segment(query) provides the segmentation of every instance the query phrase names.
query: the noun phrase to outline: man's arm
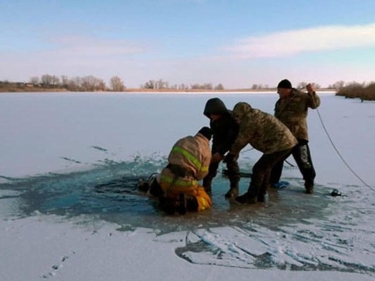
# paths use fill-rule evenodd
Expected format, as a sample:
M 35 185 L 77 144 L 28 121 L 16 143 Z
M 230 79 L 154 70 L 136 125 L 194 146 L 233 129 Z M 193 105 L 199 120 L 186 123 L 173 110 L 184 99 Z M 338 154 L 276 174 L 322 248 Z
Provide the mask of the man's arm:
M 306 87 L 308 94 L 309 99 L 308 100 L 308 107 L 315 109 L 320 106 L 320 98 L 316 93 L 311 84 L 312 83 L 310 83 L 306 85 Z

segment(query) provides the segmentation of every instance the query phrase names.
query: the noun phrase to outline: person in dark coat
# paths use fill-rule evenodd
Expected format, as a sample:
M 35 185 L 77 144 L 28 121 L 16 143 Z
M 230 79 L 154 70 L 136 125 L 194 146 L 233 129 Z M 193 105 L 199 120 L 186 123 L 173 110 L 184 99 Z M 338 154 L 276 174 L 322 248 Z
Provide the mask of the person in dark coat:
M 213 178 L 217 175 L 217 171 L 220 162 L 224 160 L 224 156 L 229 150 L 236 139 L 238 134 L 239 126 L 233 117 L 231 111 L 227 109 L 223 101 L 218 98 L 211 98 L 206 103 L 203 114 L 210 119 L 210 127 L 212 131 L 212 149 L 211 147 L 212 157 L 208 175 L 203 180 L 203 186 L 207 192 L 211 192 Z M 228 172 L 227 176 L 228 176 L 230 183 L 230 189 L 225 195 L 226 198 L 235 198 L 238 194 L 238 188 L 240 177 L 239 168 L 237 159 L 230 159 L 226 164 Z

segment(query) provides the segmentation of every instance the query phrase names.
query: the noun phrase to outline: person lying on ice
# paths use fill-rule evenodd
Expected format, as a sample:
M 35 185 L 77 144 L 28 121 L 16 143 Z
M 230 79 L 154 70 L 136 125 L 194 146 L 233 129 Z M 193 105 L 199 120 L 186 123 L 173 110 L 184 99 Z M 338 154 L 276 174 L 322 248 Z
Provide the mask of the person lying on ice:
M 139 189 L 159 198 L 159 205 L 162 210 L 171 215 L 175 213 L 184 214 L 188 211 L 190 212 L 201 211 L 208 209 L 212 206 L 212 202 L 209 196 L 198 182 L 204 178 L 208 173 L 209 165 L 211 161 L 211 157 L 210 142 L 212 134 L 211 129 L 207 127 L 202 127 L 195 136 L 187 136 L 177 141 L 172 148 L 168 158 L 168 165 L 157 176 L 153 177 L 147 182 L 141 180 L 138 184 Z

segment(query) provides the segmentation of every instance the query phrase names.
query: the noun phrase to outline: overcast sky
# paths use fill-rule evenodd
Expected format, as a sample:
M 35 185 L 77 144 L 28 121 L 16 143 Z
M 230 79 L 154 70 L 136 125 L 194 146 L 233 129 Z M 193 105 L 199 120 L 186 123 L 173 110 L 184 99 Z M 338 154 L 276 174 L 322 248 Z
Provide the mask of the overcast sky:
M 295 86 L 302 81 L 313 82 L 326 86 L 340 80 L 347 82 L 375 82 L 375 1 L 323 0 L 306 1 L 302 0 L 265 0 L 261 1 L 239 0 L 79 0 L 0 0 L 0 81 L 29 81 L 31 77 L 46 74 L 71 77 L 93 75 L 108 83 L 111 76 L 119 76 L 127 87 L 137 87 L 147 81 L 162 79 L 170 84 L 221 83 L 227 88 L 247 88 L 256 83 L 275 87 L 281 79 L 289 78 Z

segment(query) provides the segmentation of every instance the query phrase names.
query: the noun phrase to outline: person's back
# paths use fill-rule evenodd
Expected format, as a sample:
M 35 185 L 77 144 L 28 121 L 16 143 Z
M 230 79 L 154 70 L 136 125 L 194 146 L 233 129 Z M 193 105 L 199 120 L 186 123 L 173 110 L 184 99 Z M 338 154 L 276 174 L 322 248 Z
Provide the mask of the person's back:
M 248 144 L 249 144 L 256 149 L 266 154 L 269 154 L 291 148 L 297 143 L 295 138 L 288 128 L 280 121 L 275 117 L 258 109 L 254 109 L 248 104 L 244 102 L 240 102 L 236 104 L 233 112 L 236 119 L 240 124 L 238 137 L 236 141 L 233 145 L 230 151 L 234 154 L 238 154 L 241 149 Z
M 197 181 L 201 180 L 207 175 L 209 166 L 211 159 L 211 154 L 209 140 L 199 132 L 196 136 L 188 136 L 177 141 L 174 145 L 168 157 L 169 164 L 161 171 L 159 184 L 161 185 L 165 192 L 169 192 L 170 195 L 177 195 L 182 191 L 188 189 L 192 186 L 197 185 Z
M 233 116 L 239 124 L 239 133 L 236 140 L 226 158 L 236 158 L 244 147 L 249 144 L 259 151 L 263 153 L 260 159 L 253 165 L 252 172 L 251 181 L 247 192 L 235 199 L 239 203 L 249 203 L 264 202 L 268 186 L 270 173 L 274 165 L 289 153 L 298 142 L 287 127 L 275 117 L 258 109 L 253 109 L 247 102 L 238 102 L 233 109 Z
M 167 213 L 172 214 L 177 210 L 181 215 L 187 211 L 202 211 L 211 207 L 212 203 L 211 199 L 198 182 L 206 176 L 208 172 L 208 168 L 211 161 L 211 154 L 209 142 L 211 138 L 211 131 L 209 127 L 204 127 L 194 136 L 188 136 L 177 141 L 174 145 L 168 157 L 168 164 L 156 178 L 157 184 L 161 189 L 164 195 L 160 197 L 161 206 Z

